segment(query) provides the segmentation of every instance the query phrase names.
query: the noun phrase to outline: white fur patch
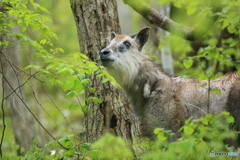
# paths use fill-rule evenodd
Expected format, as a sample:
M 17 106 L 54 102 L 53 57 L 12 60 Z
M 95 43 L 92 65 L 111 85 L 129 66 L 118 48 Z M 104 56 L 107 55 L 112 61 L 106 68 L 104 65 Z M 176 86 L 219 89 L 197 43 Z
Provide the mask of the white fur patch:
M 146 83 L 145 83 L 144 87 L 143 94 L 145 98 L 149 98 L 151 93 L 150 88 L 150 86 L 148 82 Z

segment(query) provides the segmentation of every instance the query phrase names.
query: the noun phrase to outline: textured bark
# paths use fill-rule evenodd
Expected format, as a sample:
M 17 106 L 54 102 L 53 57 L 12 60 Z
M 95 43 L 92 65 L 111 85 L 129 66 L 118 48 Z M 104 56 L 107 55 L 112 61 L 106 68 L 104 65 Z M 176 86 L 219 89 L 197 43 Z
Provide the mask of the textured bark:
M 134 137 L 141 135 L 139 124 L 135 117 L 134 118 L 133 113 L 128 101 L 124 98 L 123 93 L 114 87 L 109 83 L 102 84 L 101 80 L 97 79 L 95 74 L 91 76 L 92 83 L 90 87 L 93 87 L 97 89 L 97 95 L 102 101 L 102 103 L 98 105 L 92 104 L 94 103 L 89 103 L 88 106 L 91 111 L 86 113 L 84 123 L 86 131 L 86 137 L 87 141 L 93 141 L 97 139 L 106 132 L 109 132 L 122 137 L 127 140 L 133 147 L 133 148 L 137 154 L 141 149 L 138 144 Z M 96 1 L 90 0 L 70 0 L 73 13 L 76 23 L 78 34 L 81 53 L 86 54 L 91 60 L 97 62 L 100 66 L 99 57 L 99 52 L 102 48 L 106 47 L 110 39 L 109 38 L 111 31 L 118 33 L 120 33 L 120 29 L 117 11 L 117 5 L 115 0 L 100 0 Z M 89 90 L 86 95 L 88 98 L 92 93 Z
M 20 87 L 22 83 L 22 76 L 18 70 L 15 66 L 19 66 L 20 62 L 20 46 L 16 44 L 11 44 L 7 46 L 0 46 L 0 60 L 1 66 L 0 68 L 2 76 L 4 96 L 3 98 L 6 100 L 6 106 L 2 106 L 5 110 L 7 106 L 10 111 L 10 116 L 12 123 L 13 130 L 16 143 L 21 147 L 25 148 L 25 152 L 23 154 L 33 145 L 33 140 L 36 136 L 33 118 L 31 114 L 24 105 L 22 101 L 27 102 L 25 95 L 24 88 Z M 17 40 L 1 33 L 0 40 L 2 41 L 17 42 Z M 12 32 L 18 32 L 16 28 L 14 29 L 8 29 Z M 18 149 L 18 155 L 22 154 Z

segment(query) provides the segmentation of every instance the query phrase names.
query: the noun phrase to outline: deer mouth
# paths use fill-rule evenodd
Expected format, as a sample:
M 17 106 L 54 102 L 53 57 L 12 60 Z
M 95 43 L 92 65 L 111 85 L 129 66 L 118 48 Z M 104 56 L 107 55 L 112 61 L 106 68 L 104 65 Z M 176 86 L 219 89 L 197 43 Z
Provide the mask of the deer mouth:
M 101 56 L 101 59 L 102 65 L 106 67 L 107 66 L 111 65 L 114 61 L 114 60 L 108 57 L 106 58 L 107 57 L 102 58 Z

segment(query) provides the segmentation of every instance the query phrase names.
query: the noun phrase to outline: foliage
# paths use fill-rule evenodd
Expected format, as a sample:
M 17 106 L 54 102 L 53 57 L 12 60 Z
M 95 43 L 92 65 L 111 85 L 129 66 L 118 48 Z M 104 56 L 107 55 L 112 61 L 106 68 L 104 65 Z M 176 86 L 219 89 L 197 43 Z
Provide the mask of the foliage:
M 238 59 L 240 58 L 239 49 L 239 38 L 240 30 L 239 25 L 240 21 L 238 7 L 239 9 L 239 1 L 231 0 L 215 1 L 199 0 L 195 0 L 190 2 L 186 0 L 162 0 L 158 2 L 161 4 L 168 2 L 172 2 L 174 6 L 176 11 L 172 15 L 172 19 L 179 23 L 193 28 L 194 32 L 201 33 L 198 40 L 194 42 L 190 42 L 180 38 L 173 35 L 169 36 L 168 39 L 171 43 L 174 56 L 178 60 L 174 62 L 176 67 L 181 70 L 178 74 L 181 75 L 185 74 L 191 77 L 199 78 L 200 80 L 205 79 L 215 79 L 219 77 L 224 73 L 229 71 L 239 71 L 240 67 Z M 202 30 L 206 30 L 206 33 L 203 33 Z
M 206 116 L 196 120 L 194 120 L 191 118 L 185 121 L 185 125 L 179 130 L 182 132 L 182 137 L 178 139 L 174 142 L 169 142 L 168 139 L 174 135 L 171 131 L 165 131 L 164 129 L 160 128 L 155 129 L 154 132 L 157 136 L 157 140 L 154 142 L 144 142 L 143 145 L 148 148 L 148 151 L 144 152 L 142 159 L 177 159 L 182 160 L 189 159 L 187 160 L 194 159 L 210 159 L 210 151 L 219 152 L 233 152 L 234 150 L 233 148 L 228 146 L 224 144 L 224 140 L 236 137 L 237 133 L 229 128 L 229 124 L 233 123 L 234 121 L 233 117 L 227 112 L 223 112 L 216 116 L 211 114 L 207 114 Z M 218 156 L 217 159 L 227 159 L 230 157 L 224 156 Z
M 141 145 L 147 149 L 141 154 L 140 159 L 178 159 L 182 160 L 197 159 L 210 159 L 210 151 L 219 152 L 236 152 L 232 147 L 225 145 L 224 141 L 227 139 L 236 137 L 237 132 L 230 129 L 228 126 L 234 123 L 233 117 L 227 112 L 222 112 L 221 114 L 217 115 L 208 114 L 204 117 L 194 120 L 191 118 L 185 121 L 185 125 L 178 131 L 182 133 L 182 136 L 172 143 L 168 140 L 175 136 L 171 131 L 167 131 L 161 128 L 154 129 L 154 132 L 158 139 L 154 141 L 150 141 L 146 140 Z M 110 134 L 105 134 L 98 140 L 92 144 L 90 143 L 83 143 L 75 145 L 71 142 L 76 138 L 80 138 L 75 135 L 70 135 L 57 141 L 66 147 L 59 147 L 59 143 L 55 141 L 51 141 L 43 148 L 39 148 L 37 140 L 34 141 L 35 145 L 23 156 L 12 156 L 11 159 L 52 159 L 50 160 L 59 159 L 94 159 L 107 159 L 116 160 L 125 158 L 134 159 L 133 153 L 126 144 L 125 140 L 119 137 L 116 137 Z M 45 147 L 50 147 L 55 149 L 53 153 L 57 153 L 51 155 L 44 150 Z M 231 157 L 225 156 L 218 156 L 217 159 L 231 159 Z M 16 151 L 19 146 L 13 145 Z M 4 156 L 3 156 L 3 160 L 9 158 Z
M 32 78 L 41 83 L 42 90 L 46 88 L 42 87 L 46 84 L 51 84 L 52 86 L 56 86 L 61 89 L 64 94 L 66 99 L 70 100 L 69 111 L 78 108 L 82 110 L 82 113 L 89 112 L 87 104 L 92 103 L 98 104 L 102 101 L 96 97 L 96 89 L 89 87 L 91 80 L 87 77 L 94 74 L 94 75 L 106 82 L 112 79 L 101 67 L 97 66 L 95 62 L 90 61 L 86 55 L 79 53 L 72 53 L 63 57 L 64 52 L 63 48 L 55 47 L 52 41 L 53 39 L 57 39 L 57 35 L 49 29 L 49 27 L 45 24 L 52 21 L 42 14 L 37 13 L 40 11 L 48 13 L 47 9 L 36 3 L 32 0 L 2 0 L 0 3 L 1 10 L 0 15 L 0 19 L 3 23 L 0 24 L 0 31 L 2 35 L 9 36 L 17 40 L 13 42 L 9 41 L 2 41 L 0 42 L 2 46 L 17 45 L 21 45 L 23 49 L 26 46 L 31 46 L 34 50 L 34 54 L 37 58 L 37 62 L 31 64 L 25 67 L 25 71 L 18 66 L 22 72 L 27 73 L 22 76 L 30 76 L 25 79 Z M 62 145 L 63 148 L 69 147 L 68 143 L 61 144 L 63 140 L 58 140 L 52 135 L 50 133 L 43 124 L 37 117 L 33 115 L 42 128 L 55 140 L 58 145 Z M 43 108 L 41 103 L 39 103 L 38 97 L 35 96 L 35 101 L 55 123 L 58 129 L 62 130 L 65 135 L 66 135 L 62 127 L 58 125 L 52 116 Z M 75 135 L 78 133 L 71 127 L 63 113 L 59 111 L 73 133 Z M 34 145 L 29 154 L 34 152 L 46 152 Z M 11 32 L 10 28 L 14 28 L 18 25 L 22 30 L 18 32 Z M 85 91 L 90 92 L 92 96 L 85 99 L 83 95 Z M 56 104 L 49 95 L 48 96 L 51 101 L 51 106 L 55 106 L 59 110 Z M 75 141 L 71 143 L 73 148 L 80 142 L 75 139 Z M 37 34 L 37 38 L 31 38 L 34 36 L 29 36 L 28 33 Z M 74 152 L 70 149 L 65 152 L 67 154 L 71 154 Z M 24 84 L 29 82 L 27 79 Z M 6 137 L 2 136 L 3 140 Z M 3 142 L 1 140 L 1 147 Z M 34 91 L 31 92 L 35 95 Z M 3 117 L 4 120 L 7 117 Z
M 133 154 L 126 144 L 126 143 L 122 138 L 113 136 L 114 135 L 108 134 L 106 134 L 103 136 L 98 140 L 92 144 L 91 149 L 92 149 L 96 150 L 94 154 L 93 154 L 95 158 L 99 158 L 112 160 L 116 160 L 126 158 L 133 158 Z M 92 154 L 89 155 L 92 156 Z

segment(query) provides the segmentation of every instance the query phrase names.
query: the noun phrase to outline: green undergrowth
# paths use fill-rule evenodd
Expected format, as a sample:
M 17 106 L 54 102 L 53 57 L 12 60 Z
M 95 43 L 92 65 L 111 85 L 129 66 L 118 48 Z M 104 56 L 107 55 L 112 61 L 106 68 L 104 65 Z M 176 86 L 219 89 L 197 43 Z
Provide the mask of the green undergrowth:
M 113 160 L 128 159 L 157 160 L 155 159 L 162 160 L 171 159 L 188 160 L 221 159 L 225 160 L 238 158 L 237 157 L 239 149 L 235 149 L 224 142 L 228 139 L 233 139 L 237 137 L 237 132 L 230 129 L 234 124 L 234 118 L 227 112 L 222 112 L 221 114 L 217 115 L 208 114 L 200 119 L 188 119 L 179 131 L 183 135 L 175 141 L 170 142 L 169 138 L 173 137 L 174 133 L 157 127 L 154 131 L 156 135 L 156 140 L 154 141 L 144 140 L 141 145 L 145 150 L 138 157 L 134 156 L 134 153 L 121 137 L 117 137 L 111 134 L 107 133 L 93 143 L 82 142 L 76 135 L 69 135 L 56 141 L 51 141 L 42 148 L 38 148 L 38 142 L 36 139 L 30 150 L 23 156 L 12 155 L 10 159 L 22 159 L 20 160 L 31 159 L 53 160 L 62 159 L 81 159 L 79 160 L 90 159 L 95 160 L 100 159 Z M 221 153 L 234 153 L 234 156 L 210 156 L 210 152 Z M 13 152 L 19 147 L 16 145 L 12 145 Z M 45 152 L 47 147 L 51 148 L 51 152 Z M 2 159 L 7 160 L 9 157 L 2 156 Z M 78 141 L 77 145 L 72 144 L 73 141 Z M 50 155 L 50 153 L 54 154 Z

